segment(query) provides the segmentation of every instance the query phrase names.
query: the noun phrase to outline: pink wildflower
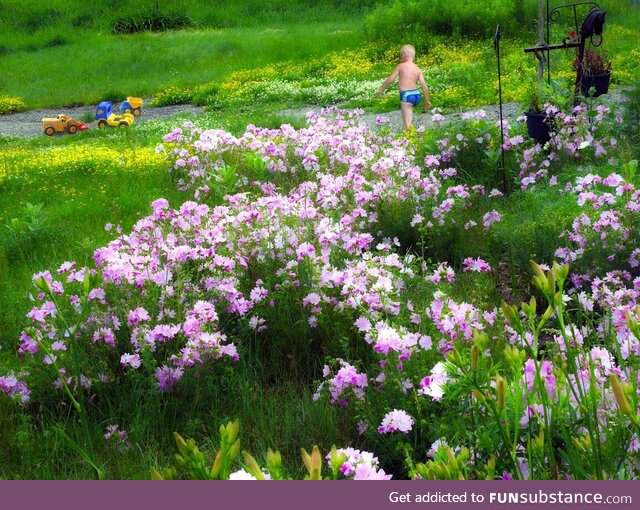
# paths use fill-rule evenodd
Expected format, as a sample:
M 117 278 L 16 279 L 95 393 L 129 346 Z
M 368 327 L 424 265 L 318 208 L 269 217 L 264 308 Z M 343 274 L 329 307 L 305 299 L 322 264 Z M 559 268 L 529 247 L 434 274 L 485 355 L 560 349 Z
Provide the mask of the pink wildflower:
M 414 423 L 413 418 L 403 410 L 394 409 L 394 410 L 386 414 L 382 421 L 381 425 L 378 428 L 378 432 L 382 434 L 394 432 L 398 431 L 404 433 L 411 431 Z

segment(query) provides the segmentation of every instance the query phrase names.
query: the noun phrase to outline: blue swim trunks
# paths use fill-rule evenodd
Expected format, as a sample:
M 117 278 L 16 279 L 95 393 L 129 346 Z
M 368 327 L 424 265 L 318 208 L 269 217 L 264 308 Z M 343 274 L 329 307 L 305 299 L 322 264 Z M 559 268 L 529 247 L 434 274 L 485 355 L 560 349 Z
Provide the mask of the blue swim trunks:
M 421 92 L 417 89 L 410 90 L 400 91 L 400 101 L 406 103 L 410 103 L 414 106 L 418 105 L 421 101 Z

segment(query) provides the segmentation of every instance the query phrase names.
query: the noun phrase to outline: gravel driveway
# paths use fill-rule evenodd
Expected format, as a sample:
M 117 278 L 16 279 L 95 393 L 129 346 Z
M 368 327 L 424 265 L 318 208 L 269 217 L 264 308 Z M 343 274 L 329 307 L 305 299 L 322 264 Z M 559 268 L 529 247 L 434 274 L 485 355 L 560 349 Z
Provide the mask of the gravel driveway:
M 388 112 L 382 114 L 370 113 L 365 113 L 362 118 L 365 124 L 371 127 L 376 126 L 378 117 L 385 117 L 387 120 L 386 126 L 390 128 L 393 132 L 399 132 L 402 128 L 402 122 L 400 110 Z M 471 112 L 482 110 L 486 111 L 486 118 L 490 120 L 495 120 L 499 119 L 499 105 L 488 105 L 479 107 L 463 110 L 457 112 L 442 114 L 446 120 L 452 120 L 459 119 L 467 112 Z M 523 113 L 523 107 L 518 103 L 503 103 L 503 119 L 510 121 L 512 123 Z M 417 127 L 430 125 L 433 114 L 431 110 L 425 112 L 422 108 L 417 108 L 414 114 L 414 125 Z M 277 112 L 285 117 L 304 117 L 308 112 L 315 111 L 319 111 L 321 107 L 309 107 L 302 109 L 288 109 Z
M 54 117 L 59 113 L 64 113 L 78 119 L 87 114 L 93 115 L 96 107 L 90 106 L 50 109 L 41 109 L 0 116 L 0 135 L 29 137 L 42 136 L 41 121 L 43 117 Z M 141 116 L 136 118 L 136 122 L 143 123 L 150 120 L 162 118 L 169 118 L 184 113 L 196 115 L 204 113 L 204 108 L 191 105 L 173 105 L 161 107 L 151 107 L 143 106 L 143 112 Z M 497 120 L 499 116 L 499 105 L 487 105 L 443 115 L 447 119 L 460 118 L 466 111 L 476 111 L 481 109 L 485 111 L 489 120 Z M 524 107 L 519 103 L 503 103 L 503 118 L 513 123 L 524 112 Z M 317 106 L 304 108 L 281 110 L 279 114 L 285 116 L 299 116 L 303 119 L 308 111 L 319 111 L 322 107 Z M 390 128 L 395 132 L 401 131 L 401 117 L 399 111 L 386 113 L 382 115 L 388 118 Z M 424 113 L 418 108 L 414 117 L 414 124 L 418 127 L 422 125 L 429 126 L 432 115 L 431 111 Z M 610 91 L 606 99 L 619 104 L 625 100 L 620 88 Z M 363 116 L 364 122 L 370 126 L 376 125 L 376 120 L 379 114 L 367 113 Z
M 29 137 L 38 136 L 43 136 L 41 122 L 44 117 L 55 117 L 58 113 L 63 113 L 80 120 L 82 116 L 89 114 L 93 117 L 95 110 L 95 106 L 82 106 L 80 107 L 66 107 L 55 109 L 45 109 L 33 110 L 7 115 L 0 116 L 0 135 Z M 146 107 L 146 100 L 142 109 L 142 115 L 134 120 L 137 123 L 143 123 L 150 120 L 171 117 L 183 113 L 190 113 L 196 115 L 204 112 L 202 107 L 190 105 L 177 105 L 158 107 Z M 119 113 L 116 105 L 114 112 Z
M 380 115 L 387 118 L 388 122 L 387 126 L 394 132 L 399 132 L 402 128 L 402 122 L 399 107 L 397 111 L 382 114 L 366 113 L 363 116 L 363 120 L 367 125 L 372 127 L 376 125 L 376 120 Z M 500 116 L 500 110 L 499 105 L 494 104 L 471 108 L 467 108 L 456 112 L 452 112 L 444 114 L 445 120 L 453 120 L 460 119 L 465 113 L 481 110 L 485 110 L 487 120 L 498 120 Z M 518 117 L 522 115 L 527 105 L 515 102 L 508 103 L 503 103 L 502 113 L 503 119 L 508 121 L 513 125 Z M 423 125 L 427 127 L 431 124 L 432 110 L 425 112 L 422 108 L 418 107 L 414 114 L 414 125 L 417 127 Z M 278 113 L 284 116 L 298 116 L 302 117 L 311 111 L 319 111 L 321 107 L 309 107 L 301 109 L 291 109 L 283 110 Z M 609 92 L 606 97 L 609 102 L 616 104 L 623 104 L 625 97 L 622 92 L 622 87 Z

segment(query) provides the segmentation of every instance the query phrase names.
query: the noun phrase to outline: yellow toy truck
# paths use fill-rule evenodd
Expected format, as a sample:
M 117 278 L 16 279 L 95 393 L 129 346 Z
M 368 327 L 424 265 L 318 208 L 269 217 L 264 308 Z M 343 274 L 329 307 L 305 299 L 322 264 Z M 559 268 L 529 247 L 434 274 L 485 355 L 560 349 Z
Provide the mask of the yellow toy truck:
M 112 102 L 108 101 L 103 101 L 96 108 L 95 120 L 97 121 L 98 128 L 103 129 L 110 127 L 116 127 L 125 128 L 130 126 L 134 121 L 134 116 L 130 113 L 126 113 L 119 115 L 113 112 Z
M 134 122 L 134 116 L 129 113 L 125 113 L 120 115 L 112 113 L 105 119 L 100 119 L 98 122 L 98 129 L 104 129 L 110 127 L 129 128 Z
M 64 114 L 59 114 L 54 118 L 42 118 L 42 128 L 45 135 L 50 136 L 56 133 L 63 133 L 74 134 L 78 131 L 84 131 L 89 129 L 88 125 L 74 118 Z
M 134 97 L 127 97 L 126 100 L 121 103 L 120 108 L 121 113 L 130 113 L 137 117 L 141 115 L 141 109 L 144 101 L 140 98 Z

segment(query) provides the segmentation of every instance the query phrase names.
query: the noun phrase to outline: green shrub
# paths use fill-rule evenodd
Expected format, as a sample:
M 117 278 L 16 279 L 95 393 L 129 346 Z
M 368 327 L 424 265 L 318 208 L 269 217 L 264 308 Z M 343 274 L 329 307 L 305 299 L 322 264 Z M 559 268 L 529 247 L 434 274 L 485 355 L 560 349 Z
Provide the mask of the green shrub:
M 46 239 L 51 233 L 51 225 L 46 211 L 42 203 L 34 204 L 27 202 L 21 216 L 12 218 L 3 225 L 3 231 L 0 236 L 10 254 L 14 250 L 18 250 L 25 253 L 39 241 Z
M 169 87 L 155 94 L 150 104 L 155 107 L 189 103 L 193 98 L 193 92 L 191 89 L 176 87 Z
M 53 38 L 47 42 L 46 46 L 49 47 L 53 48 L 54 47 L 63 46 L 67 44 L 67 40 L 63 37 L 58 36 Z
M 625 110 L 625 131 L 630 142 L 630 146 L 633 153 L 634 157 L 640 157 L 640 86 L 638 86 L 636 81 L 636 85 L 631 89 L 625 92 L 626 97 Z
M 503 220 L 492 227 L 492 236 L 496 244 L 495 248 L 496 252 L 506 253 L 518 270 L 528 271 L 530 259 L 547 262 L 553 260 L 555 251 L 560 245 L 560 234 L 569 227 L 579 211 L 575 198 L 569 195 L 561 195 L 552 188 L 541 188 L 534 191 L 522 191 L 512 194 L 503 214 Z
M 482 2 L 475 2 L 471 0 L 433 0 L 428 3 L 416 0 L 410 1 L 394 0 L 391 4 L 380 5 L 367 17 L 365 26 L 368 34 L 372 39 L 399 42 L 411 42 L 422 49 L 428 46 L 428 34 L 434 34 L 488 37 L 495 32 L 496 25 L 500 24 L 503 33 L 518 33 L 528 21 L 535 18 L 535 2 L 528 0 L 521 0 L 513 2 L 505 0 L 493 0 Z
M 131 34 L 145 31 L 160 32 L 170 30 L 179 30 L 188 28 L 194 25 L 194 21 L 189 17 L 185 15 L 177 13 L 169 13 L 163 14 L 159 12 L 155 12 L 151 14 L 146 13 L 121 17 L 114 20 L 111 27 L 112 33 L 117 35 L 124 34 Z
M 26 105 L 21 97 L 14 97 L 4 96 L 0 95 L 0 115 L 4 115 L 22 111 L 26 110 Z
M 208 82 L 195 87 L 192 94 L 192 101 L 194 104 L 214 107 L 218 105 L 218 96 L 220 89 L 218 82 Z

